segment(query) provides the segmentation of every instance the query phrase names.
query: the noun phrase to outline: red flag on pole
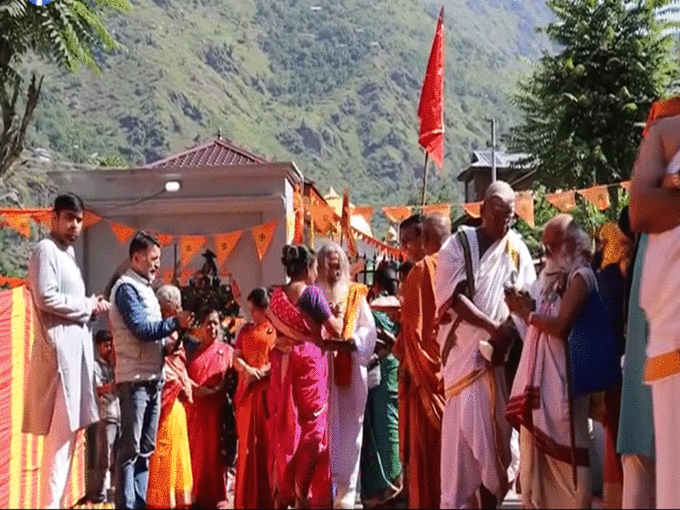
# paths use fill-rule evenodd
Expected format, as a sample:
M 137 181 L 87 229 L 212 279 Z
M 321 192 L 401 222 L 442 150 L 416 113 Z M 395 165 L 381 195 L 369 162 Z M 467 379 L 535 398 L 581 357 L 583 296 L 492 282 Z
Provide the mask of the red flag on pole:
M 419 136 L 419 143 L 436 163 L 441 171 L 443 164 L 443 137 L 444 133 L 443 108 L 444 62 L 444 38 L 443 29 L 444 7 L 442 7 L 438 20 L 430 56 L 422 89 L 418 111 L 418 115 L 421 121 Z

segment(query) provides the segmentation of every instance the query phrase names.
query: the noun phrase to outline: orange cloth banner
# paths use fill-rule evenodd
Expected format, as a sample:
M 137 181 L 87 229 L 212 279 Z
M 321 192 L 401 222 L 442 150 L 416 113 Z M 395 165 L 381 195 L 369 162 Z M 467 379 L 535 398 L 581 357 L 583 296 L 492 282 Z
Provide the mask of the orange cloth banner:
M 0 450 L 0 508 L 40 508 L 40 466 L 42 457 L 44 437 L 21 433 L 24 407 L 24 385 L 32 382 L 25 380 L 28 376 L 28 365 L 37 323 L 34 319 L 30 294 L 25 285 L 11 290 L 0 291 L 0 336 L 3 340 L 0 344 L 0 386 L 3 390 L 0 394 L 0 441 L 3 446 Z M 85 458 L 84 437 L 82 431 L 77 436 L 74 457 L 65 492 L 64 508 L 72 508 L 84 494 L 85 468 Z
M 482 203 L 482 201 L 476 202 L 465 203 L 461 205 L 465 213 L 473 218 L 477 218 L 481 217 L 481 207 Z
M 404 220 L 411 216 L 412 212 L 412 207 L 408 206 L 391 206 L 387 207 L 383 207 L 382 210 L 385 215 L 391 222 L 396 223 L 400 223 Z
M 343 198 L 341 224 L 342 230 L 347 242 L 347 254 L 351 257 L 357 256 L 357 251 L 356 244 L 350 223 L 350 219 L 349 192 L 348 188 L 345 188 Z
M 325 234 L 331 230 L 335 230 L 335 212 L 332 208 L 325 204 L 312 204 L 310 207 L 310 214 L 315 229 L 320 233 Z
M 302 244 L 304 241 L 304 203 L 300 189 L 300 188 L 297 184 L 294 189 L 293 198 L 294 225 L 293 244 Z
M 123 244 L 127 243 L 134 236 L 137 231 L 135 228 L 115 222 L 111 222 L 110 225 L 114 234 L 120 243 Z
M 3 224 L 11 228 L 17 232 L 24 237 L 31 237 L 31 228 L 30 215 L 25 213 L 21 214 L 3 214 L 0 218 Z
M 207 240 L 206 236 L 194 235 L 186 235 L 184 236 L 180 236 L 180 266 L 185 267 L 203 247 L 206 244 Z
M 533 228 L 535 227 L 534 214 L 534 204 L 531 192 L 520 192 L 516 194 L 515 209 L 516 214 Z
M 602 185 L 600 186 L 596 186 L 586 189 L 578 190 L 578 193 L 600 210 L 604 210 L 610 208 L 610 203 L 608 189 L 608 185 Z
M 47 210 L 42 210 L 32 213 L 31 216 L 36 223 L 49 227 L 51 226 L 51 218 L 52 214 L 51 210 L 45 209 Z
M 450 204 L 432 204 L 423 206 L 422 210 L 424 215 L 436 214 L 440 214 L 446 217 L 450 216 L 451 207 Z
M 568 212 L 576 207 L 575 194 L 573 190 L 546 195 L 546 200 L 552 205 L 562 212 Z
M 370 226 L 371 217 L 374 211 L 374 206 L 361 206 L 352 208 L 352 215 L 361 215 Z
M 277 221 L 275 220 L 268 223 L 257 226 L 252 228 L 252 234 L 260 261 L 262 261 L 268 249 L 273 238 L 273 236 L 277 226 Z
M 228 258 L 234 249 L 242 234 L 241 230 L 223 234 L 215 234 L 214 239 L 216 252 L 216 256 L 218 265 L 222 265 Z
M 620 186 L 624 189 L 628 191 L 630 190 L 631 181 L 629 179 L 628 181 L 624 181 L 620 183 Z

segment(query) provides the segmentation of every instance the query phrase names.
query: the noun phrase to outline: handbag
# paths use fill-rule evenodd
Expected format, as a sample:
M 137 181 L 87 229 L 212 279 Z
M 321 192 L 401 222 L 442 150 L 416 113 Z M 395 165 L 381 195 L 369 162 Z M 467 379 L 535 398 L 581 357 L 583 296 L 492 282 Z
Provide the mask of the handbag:
M 622 375 L 618 342 L 609 318 L 609 314 L 598 291 L 594 290 L 589 296 L 585 306 L 573 325 L 568 342 L 568 356 L 571 385 L 571 392 L 573 397 L 603 391 L 610 388 L 621 379 Z

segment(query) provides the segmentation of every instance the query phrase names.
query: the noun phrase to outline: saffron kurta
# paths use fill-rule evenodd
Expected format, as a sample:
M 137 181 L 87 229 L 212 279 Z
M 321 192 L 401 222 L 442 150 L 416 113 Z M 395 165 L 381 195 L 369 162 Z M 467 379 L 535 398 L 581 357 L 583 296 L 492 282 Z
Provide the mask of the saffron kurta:
M 227 472 L 221 452 L 222 446 L 220 440 L 223 424 L 223 409 L 227 398 L 226 392 L 205 396 L 193 395 L 193 403 L 187 407 L 188 434 L 194 483 L 193 492 L 196 504 L 201 508 L 215 508 L 218 503 L 227 500 Z M 216 340 L 203 351 L 198 351 L 187 367 L 189 377 L 200 386 L 208 388 L 218 387 L 228 369 L 232 369 L 233 348 L 220 340 Z
M 401 329 L 393 352 L 400 362 L 399 392 L 399 422 L 401 458 L 404 465 L 405 482 L 410 508 L 439 508 L 440 494 L 440 452 L 442 417 L 444 406 L 444 394 L 441 373 L 440 349 L 433 331 L 433 326 L 436 312 L 434 287 L 435 283 L 436 256 L 427 256 L 411 269 L 401 289 L 402 312 Z
M 240 377 L 234 401 L 238 439 L 238 448 L 235 485 L 234 508 L 272 508 L 273 502 L 268 467 L 269 451 L 270 447 L 267 426 L 267 415 L 266 402 L 269 377 L 248 385 L 244 376 Z M 259 324 L 246 324 L 240 331 L 236 341 L 235 347 L 248 365 L 254 368 L 261 368 L 270 362 L 270 353 L 276 341 L 276 331 L 270 322 Z

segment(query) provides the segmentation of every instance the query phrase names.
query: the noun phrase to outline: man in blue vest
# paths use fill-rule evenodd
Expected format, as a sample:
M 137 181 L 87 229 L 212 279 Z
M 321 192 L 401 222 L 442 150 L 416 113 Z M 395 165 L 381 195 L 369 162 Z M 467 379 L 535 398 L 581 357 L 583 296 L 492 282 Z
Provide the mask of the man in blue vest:
M 119 447 L 116 464 L 116 508 L 144 508 L 146 503 L 149 458 L 154 450 L 159 417 L 162 385 L 163 340 L 176 330 L 188 327 L 192 317 L 189 312 L 181 312 L 178 316 L 162 319 L 160 307 L 151 284 L 160 267 L 160 245 L 154 237 L 144 232 L 138 232 L 132 240 L 129 248 L 130 268 L 118 278 L 111 291 L 110 300 L 113 304 L 110 315 L 117 359 L 115 374 L 121 411 L 121 423 Z

